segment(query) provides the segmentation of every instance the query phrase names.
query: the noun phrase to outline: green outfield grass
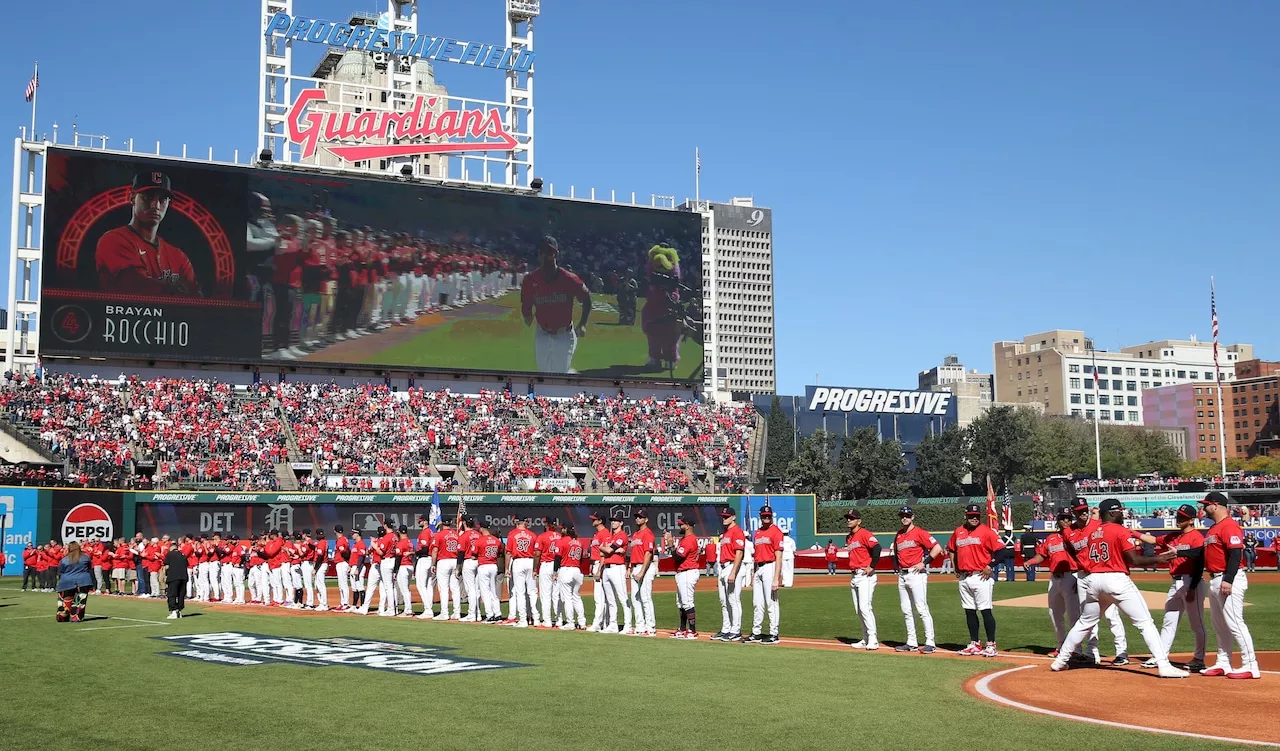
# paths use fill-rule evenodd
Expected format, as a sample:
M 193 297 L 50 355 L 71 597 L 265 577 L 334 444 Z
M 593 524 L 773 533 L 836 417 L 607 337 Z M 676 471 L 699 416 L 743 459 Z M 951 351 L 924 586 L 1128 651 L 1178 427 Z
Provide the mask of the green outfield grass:
M 536 369 L 532 329 L 524 324 L 519 307 L 519 292 L 513 292 L 481 304 L 506 308 L 504 316 L 456 320 L 426 331 L 409 341 L 387 348 L 368 358 L 371 364 L 528 372 Z M 666 373 L 645 369 L 648 353 L 647 341 L 639 322 L 639 311 L 645 302 L 643 298 L 637 301 L 637 322 L 632 326 L 619 326 L 616 297 L 608 295 L 593 295 L 594 303 L 611 305 L 612 311 L 593 310 L 585 337 L 579 341 L 571 366 L 581 374 L 621 377 L 662 377 Z M 686 338 L 680 346 L 681 359 L 675 371 L 675 378 L 690 379 L 703 363 L 702 346 Z
M 1134 745 L 1146 749 L 1225 749 L 1219 744 L 1105 728 L 1024 714 L 972 698 L 960 688 L 964 678 L 1000 664 L 998 660 L 905 658 L 891 654 L 736 645 L 348 616 L 318 617 L 231 613 L 192 604 L 182 621 L 166 622 L 163 603 L 99 597 L 90 599 L 89 615 L 108 617 L 81 624 L 54 624 L 52 595 L 19 593 L 17 579 L 0 581 L 0 652 L 0 713 L 7 735 L 5 747 L 36 748 L 71 743 L 81 747 L 169 749 L 195 739 L 220 748 L 293 747 L 377 736 L 379 745 L 409 744 L 451 749 L 566 749 L 607 745 L 628 749 L 836 748 L 877 745 L 890 748 L 933 748 L 962 729 L 982 730 L 983 748 L 1073 749 Z M 158 655 L 172 647 L 154 636 L 225 631 L 309 638 L 348 636 L 451 647 L 462 657 L 518 662 L 527 667 L 435 676 L 400 675 L 352 667 L 312 667 L 278 664 L 232 667 Z M 844 585 L 783 591 L 782 635 L 830 639 L 851 637 L 857 630 Z M 1051 641 L 1045 610 L 997 607 L 1003 649 L 1048 648 Z M 1253 585 L 1247 613 L 1259 650 L 1280 648 L 1280 585 Z M 953 582 L 936 576 L 928 589 L 941 643 L 962 643 L 965 632 Z M 875 594 L 883 641 L 893 643 L 904 635 L 895 588 L 886 577 Z M 715 632 L 720 612 L 714 593 L 698 593 L 701 631 Z M 659 627 L 675 626 L 674 594 L 655 595 Z M 997 599 L 1045 591 L 1044 583 L 998 584 Z

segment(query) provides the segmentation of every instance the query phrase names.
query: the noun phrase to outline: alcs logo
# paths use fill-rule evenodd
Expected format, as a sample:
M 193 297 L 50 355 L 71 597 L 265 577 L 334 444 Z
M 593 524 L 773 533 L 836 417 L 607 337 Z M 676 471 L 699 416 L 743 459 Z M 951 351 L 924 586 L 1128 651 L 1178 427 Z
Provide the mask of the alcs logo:
M 68 512 L 61 525 L 61 536 L 64 544 L 87 541 L 96 538 L 108 541 L 114 539 L 114 528 L 110 515 L 101 507 L 92 503 L 83 503 L 74 507 Z

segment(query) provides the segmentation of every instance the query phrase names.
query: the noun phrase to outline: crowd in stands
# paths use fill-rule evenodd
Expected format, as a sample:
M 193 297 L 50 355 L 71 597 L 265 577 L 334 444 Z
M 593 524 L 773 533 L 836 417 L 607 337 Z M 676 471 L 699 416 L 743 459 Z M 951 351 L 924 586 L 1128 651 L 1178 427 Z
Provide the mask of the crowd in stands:
M 1179 486 L 1185 483 L 1200 483 L 1212 489 L 1280 488 L 1280 476 L 1264 474 L 1229 473 L 1225 476 L 1187 478 L 1177 477 L 1163 477 L 1128 479 L 1104 480 L 1084 479 L 1075 481 L 1076 492 L 1089 494 L 1106 493 L 1132 493 L 1175 492 L 1179 490 Z
M 293 462 L 310 463 L 312 471 L 299 482 L 305 488 L 402 491 L 430 490 L 585 492 L 703 492 L 698 483 L 714 479 L 719 489 L 745 486 L 755 414 L 750 405 L 715 405 L 680 400 L 582 394 L 567 400 L 515 394 L 505 389 L 470 395 L 416 388 L 397 393 L 380 384 L 346 387 L 335 384 L 285 383 L 239 387 L 209 379 L 104 379 L 59 375 L 11 377 L 0 391 L 0 417 L 38 441 L 55 462 L 45 469 L 10 468 L 10 477 L 29 483 L 131 488 L 205 487 L 250 490 L 279 490 L 276 466 Z

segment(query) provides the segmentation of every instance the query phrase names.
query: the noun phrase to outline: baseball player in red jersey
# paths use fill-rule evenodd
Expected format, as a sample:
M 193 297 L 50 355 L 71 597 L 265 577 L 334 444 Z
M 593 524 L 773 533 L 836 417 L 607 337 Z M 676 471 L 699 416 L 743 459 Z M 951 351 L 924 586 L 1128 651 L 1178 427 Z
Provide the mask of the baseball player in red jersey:
M 459 619 L 463 622 L 479 622 L 481 608 L 477 572 L 478 567 L 477 552 L 473 544 L 479 533 L 474 529 L 474 518 L 459 518 L 458 544 L 461 555 L 461 590 L 467 601 L 467 615 Z
M 1185 610 L 1193 632 L 1195 644 L 1193 659 L 1185 666 L 1190 672 L 1203 671 L 1207 637 L 1203 617 L 1204 604 L 1207 588 L 1203 580 L 1204 562 L 1204 536 L 1194 527 L 1198 514 L 1193 506 L 1185 504 L 1176 509 L 1175 522 L 1180 529 L 1161 536 L 1156 549 L 1173 549 L 1177 554 L 1169 563 L 1171 582 L 1166 598 L 1161 636 L 1166 651 L 1171 650 L 1178 626 Z M 1144 669 L 1157 667 L 1156 662 L 1153 657 L 1143 664 Z
M 424 611 L 416 617 L 425 620 L 430 620 L 434 618 L 435 579 L 431 553 L 433 533 L 425 520 L 420 520 L 422 526 L 416 541 L 415 585 L 424 605 Z
M 477 619 L 487 623 L 496 623 L 502 620 L 500 612 L 500 598 L 497 585 L 498 560 L 502 549 L 501 540 L 493 534 L 488 523 L 482 520 L 478 526 L 478 533 L 471 543 L 475 551 L 478 564 L 477 577 L 479 592 L 479 605 L 483 605 L 483 619 L 477 606 Z
M 348 611 L 356 611 L 364 604 L 366 595 L 364 587 L 365 576 L 364 569 L 367 565 L 366 560 L 368 549 L 358 530 L 353 529 L 350 534 L 349 573 L 351 579 L 352 599 Z
M 655 536 L 648 526 L 647 510 L 639 509 L 633 515 L 638 526 L 629 543 L 630 588 L 635 620 L 635 629 L 633 633 L 640 636 L 656 636 L 656 625 L 653 602 L 653 582 L 657 572 Z
M 606 624 L 602 630 L 611 633 L 625 633 L 632 629 L 632 610 L 627 592 L 626 577 L 626 566 L 629 538 L 623 528 L 624 520 L 622 516 L 615 516 L 610 519 L 610 532 L 601 545 L 602 563 L 602 578 L 605 598 L 614 617 L 613 624 Z M 623 623 L 617 623 L 619 610 L 623 616 Z
M 1079 617 L 1080 599 L 1077 594 L 1076 572 L 1078 568 L 1075 557 L 1068 548 L 1063 537 L 1063 531 L 1071 525 L 1072 513 L 1064 507 L 1057 515 L 1058 532 L 1051 533 L 1037 543 L 1034 555 L 1023 564 L 1028 568 L 1044 564 L 1050 573 L 1048 598 L 1051 623 L 1055 632 L 1055 644 L 1061 645 L 1065 639 L 1067 631 Z M 1058 653 L 1055 648 L 1049 656 L 1056 657 Z
M 741 591 L 749 583 L 748 565 L 745 561 L 746 549 L 746 538 L 742 528 L 736 524 L 736 511 L 726 506 L 720 514 L 724 528 L 717 551 L 707 553 L 718 557 L 718 592 L 721 606 L 722 624 L 721 631 L 711 636 L 712 640 L 729 642 L 741 639 L 741 620 L 742 616 Z
M 386 617 L 393 617 L 397 614 L 395 573 L 397 562 L 396 550 L 397 536 L 395 531 L 390 524 L 383 524 L 384 533 L 378 541 L 382 554 L 380 569 L 379 593 L 380 597 L 378 615 Z
M 297 545 L 299 562 L 297 573 L 301 576 L 302 589 L 304 593 L 304 600 L 301 607 L 308 609 L 313 608 L 315 603 L 314 590 L 315 560 L 315 548 L 310 529 L 304 529 L 301 539 Z
M 383 541 L 385 528 L 380 526 L 378 530 L 372 532 L 366 549 L 367 561 L 367 577 L 365 581 L 365 599 L 356 611 L 359 615 L 367 615 L 375 591 L 379 591 L 381 598 L 379 609 L 379 615 L 384 614 L 387 601 L 386 594 L 379 589 L 382 579 L 382 561 L 388 550 Z
M 981 508 L 977 503 L 966 505 L 964 524 L 953 532 L 947 548 L 951 556 L 956 577 L 959 581 L 960 601 L 965 614 L 971 641 L 959 654 L 968 656 L 975 655 L 994 658 L 999 653 L 996 644 L 996 625 L 992 608 L 992 594 L 994 586 L 993 566 L 1002 561 L 1005 551 L 1004 544 L 993 530 L 981 522 Z M 985 648 L 979 645 L 979 612 L 982 618 L 987 639 Z
M 1090 570 L 1087 561 L 1089 535 L 1102 524 L 1096 516 L 1096 509 L 1091 511 L 1086 500 L 1077 497 L 1071 508 L 1074 515 L 1074 523 L 1062 532 L 1068 547 L 1075 555 L 1078 567 L 1077 576 L 1077 591 L 1080 607 L 1082 610 L 1086 591 L 1083 580 L 1087 579 Z M 1114 604 L 1104 608 L 1102 616 L 1107 622 L 1113 634 L 1116 658 L 1112 663 L 1127 664 L 1127 636 L 1117 608 Z M 1098 648 L 1098 635 L 1096 631 L 1089 638 L 1085 654 L 1090 656 L 1095 663 L 1100 663 L 1101 659 Z
M 603 556 L 600 548 L 609 537 L 609 531 L 600 517 L 591 513 L 590 518 L 595 530 L 590 546 L 591 573 L 593 580 L 593 601 L 594 607 L 593 622 L 586 630 L 590 632 L 596 632 L 616 621 L 616 610 L 611 611 L 604 593 L 603 576 Z
M 105 232 L 98 240 L 95 251 L 95 261 L 100 289 L 113 293 L 166 296 L 200 297 L 201 293 L 192 265 L 184 252 L 157 236 L 159 226 L 164 219 L 173 196 L 169 177 L 162 172 L 152 171 L 135 174 L 130 195 L 132 215 L 129 225 Z
M 695 640 L 699 639 L 696 624 L 695 591 L 701 568 L 698 559 L 698 541 L 692 525 L 687 519 L 681 518 L 677 522 L 682 534 L 678 542 L 668 530 L 664 535 L 664 546 L 672 555 L 676 569 L 675 575 L 677 594 L 677 606 L 680 612 L 680 628 L 669 638 Z M 777 617 L 775 613 L 771 618 L 771 624 L 776 628 Z
M 1157 565 L 1173 558 L 1175 550 L 1153 557 L 1143 556 L 1136 550 L 1132 533 L 1123 526 L 1123 506 L 1117 499 L 1106 499 L 1099 506 L 1100 525 L 1089 534 L 1086 544 L 1086 558 L 1089 574 L 1084 584 L 1086 595 L 1080 617 L 1067 636 L 1051 666 L 1052 671 L 1067 670 L 1069 657 L 1097 625 L 1103 607 L 1114 603 L 1140 633 L 1157 664 L 1159 676 L 1163 678 L 1185 678 L 1190 674 L 1172 665 L 1141 593 L 1129 575 L 1130 567 Z
M 394 560 L 397 595 L 397 602 L 393 605 L 393 609 L 398 606 L 400 617 L 410 618 L 414 616 L 410 591 L 410 578 L 414 568 L 416 555 L 414 551 L 414 542 L 410 539 L 407 525 L 401 525 L 398 530 L 397 539 L 394 545 L 395 561 Z
M 753 624 L 751 634 L 742 638 L 742 643 L 778 644 L 780 609 L 778 596 L 781 585 L 781 568 L 783 537 L 781 530 L 773 524 L 773 510 L 766 504 L 759 511 L 760 528 L 753 534 L 753 547 L 755 567 L 753 582 Z M 762 631 L 766 611 L 769 619 L 769 630 L 767 634 Z
M 514 619 L 513 626 L 520 628 L 528 627 L 530 619 L 534 617 L 533 613 L 536 593 L 534 589 L 533 565 L 536 554 L 536 536 L 527 527 L 528 519 L 516 519 L 516 527 L 508 537 L 507 545 L 508 563 L 507 578 L 512 583 L 508 616 L 508 620 Z
M 447 519 L 441 519 L 441 529 L 432 537 L 433 553 L 433 567 L 436 572 L 436 579 L 441 608 L 438 618 L 442 620 L 459 620 L 461 616 L 460 587 L 456 574 L 460 550 L 458 536 Z M 454 610 L 450 614 L 450 601 Z
M 861 639 L 849 646 L 855 649 L 878 650 L 877 624 L 873 608 L 873 594 L 877 582 L 876 565 L 880 558 L 881 546 L 874 534 L 862 527 L 861 513 L 853 508 L 845 516 L 849 532 L 846 538 L 846 548 L 848 552 L 848 563 L 851 573 L 850 589 L 855 612 L 860 618 L 862 629 Z
M 313 554 L 315 601 L 315 610 L 320 611 L 328 611 L 327 584 L 327 577 L 331 556 L 331 552 L 323 529 L 317 529 L 312 543 L 313 547 Z
M 899 516 L 902 526 L 895 536 L 892 551 L 898 574 L 898 588 L 900 599 L 900 608 L 905 618 L 907 643 L 895 647 L 895 651 L 906 652 L 918 649 L 923 653 L 930 654 L 936 651 L 934 625 L 927 599 L 927 568 L 930 561 L 943 555 L 943 550 L 934 537 L 914 524 L 914 511 L 909 505 L 899 508 Z M 925 633 L 925 642 L 924 646 L 918 646 L 914 613 L 918 614 Z
M 349 562 L 350 552 L 350 542 L 344 533 L 344 528 L 340 525 L 335 525 L 333 529 L 335 537 L 335 542 L 332 554 L 339 593 L 338 611 L 344 611 L 348 609 L 351 603 L 350 594 L 350 583 L 349 579 L 351 566 Z
M 1216 662 L 1201 672 L 1203 676 L 1227 676 L 1232 679 L 1259 679 L 1261 676 L 1251 635 L 1243 617 L 1244 595 L 1248 588 L 1247 573 L 1241 568 L 1244 535 L 1238 523 L 1231 517 L 1227 496 L 1214 490 L 1201 503 L 1207 517 L 1213 524 L 1204 536 L 1204 551 L 1205 569 L 1210 575 L 1208 593 L 1217 646 Z M 1231 668 L 1231 648 L 1233 639 L 1239 647 L 1242 661 L 1240 671 Z
M 544 531 L 537 536 L 535 547 L 537 554 L 537 589 L 538 601 L 541 606 L 541 619 L 538 621 L 538 615 L 535 611 L 535 625 L 550 628 L 555 625 L 552 620 L 556 608 L 555 595 L 555 561 L 554 544 L 560 535 L 553 520 L 544 517 Z
M 585 629 L 587 625 L 584 607 L 580 591 L 583 583 L 582 561 L 587 552 L 578 538 L 574 527 L 567 523 L 562 530 L 562 535 L 555 543 L 556 560 L 555 564 L 557 583 L 560 591 L 557 599 L 563 609 L 564 621 L 559 627 L 563 630 Z
M 584 336 L 592 305 L 589 291 L 580 277 L 558 266 L 558 243 L 554 237 L 545 236 L 539 244 L 539 267 L 525 276 L 521 285 L 521 303 L 523 317 L 527 327 L 537 322 L 534 344 L 537 370 L 544 373 L 574 373 L 571 364 L 578 340 Z M 575 329 L 572 320 L 575 299 L 581 303 L 581 313 Z

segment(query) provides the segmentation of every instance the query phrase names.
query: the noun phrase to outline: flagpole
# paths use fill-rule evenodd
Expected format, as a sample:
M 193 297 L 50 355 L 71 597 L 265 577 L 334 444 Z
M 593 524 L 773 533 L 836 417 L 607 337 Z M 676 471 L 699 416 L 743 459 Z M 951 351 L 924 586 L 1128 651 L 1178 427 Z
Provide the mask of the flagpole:
M 1096 349 L 1090 346 L 1091 359 L 1093 370 L 1093 377 L 1095 386 L 1094 393 L 1096 402 L 1095 407 L 1094 427 L 1095 441 L 1096 480 L 1102 481 L 1102 474 L 1100 448 L 1100 431 L 1099 427 L 1100 411 L 1100 397 L 1099 390 L 1100 382 L 1096 360 Z
M 695 203 L 700 203 L 700 153 L 698 147 L 695 147 Z
M 29 140 L 36 141 L 36 123 L 38 87 L 38 61 L 35 62 L 33 81 L 37 82 L 32 92 L 32 98 L 31 127 Z
M 1219 334 L 1218 319 L 1216 312 L 1216 295 L 1214 277 L 1211 275 L 1211 308 L 1213 343 L 1213 349 L 1215 368 L 1215 379 L 1217 383 L 1218 420 L 1219 426 L 1219 450 L 1222 474 L 1225 479 L 1227 469 L 1227 447 L 1225 441 L 1225 404 L 1223 398 L 1222 378 L 1218 353 Z

